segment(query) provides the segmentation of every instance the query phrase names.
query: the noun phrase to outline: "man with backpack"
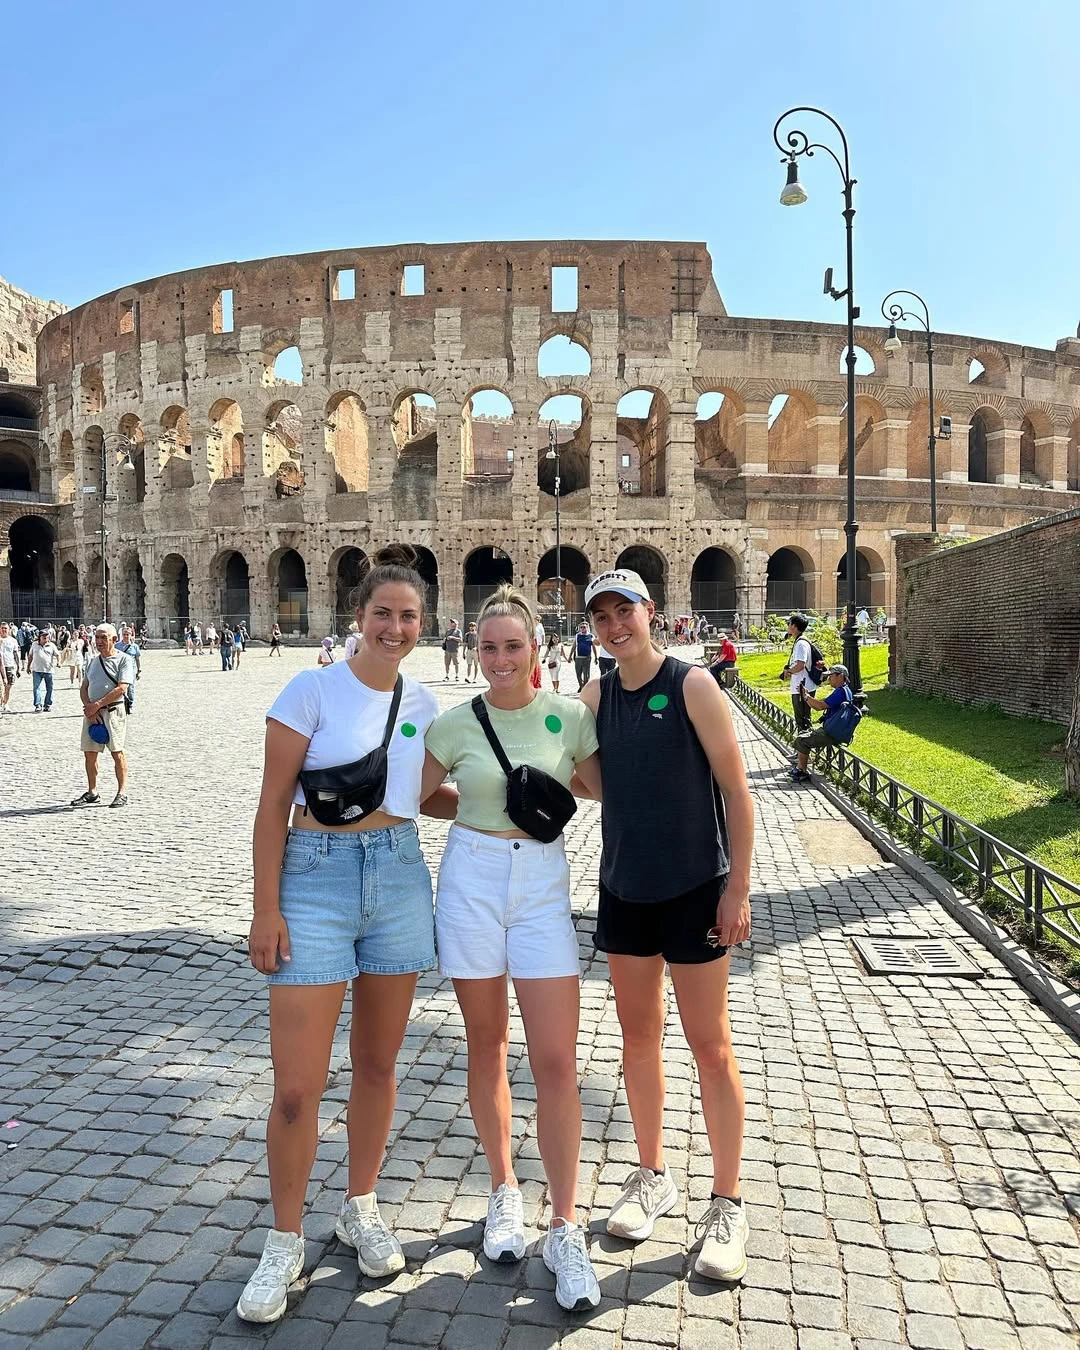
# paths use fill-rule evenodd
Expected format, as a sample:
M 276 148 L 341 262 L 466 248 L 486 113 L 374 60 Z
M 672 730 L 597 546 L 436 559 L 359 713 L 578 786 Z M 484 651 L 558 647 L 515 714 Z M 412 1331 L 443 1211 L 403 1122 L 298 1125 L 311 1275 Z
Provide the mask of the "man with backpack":
M 792 614 L 787 621 L 788 633 L 794 642 L 791 654 L 780 678 L 790 680 L 791 700 L 797 731 L 809 730 L 811 723 L 810 711 L 803 698 L 804 688 L 812 692 L 823 682 L 825 675 L 825 664 L 821 651 L 805 636 L 808 620 L 802 614 Z
M 789 772 L 789 776 L 796 782 L 809 780 L 808 764 L 810 752 L 815 749 L 847 744 L 851 741 L 862 714 L 861 709 L 855 704 L 848 680 L 847 668 L 839 663 L 828 667 L 826 680 L 830 692 L 821 700 L 803 689 L 803 698 L 809 719 L 809 709 L 823 711 L 825 715 L 817 728 L 800 731 L 796 736 L 797 763 Z

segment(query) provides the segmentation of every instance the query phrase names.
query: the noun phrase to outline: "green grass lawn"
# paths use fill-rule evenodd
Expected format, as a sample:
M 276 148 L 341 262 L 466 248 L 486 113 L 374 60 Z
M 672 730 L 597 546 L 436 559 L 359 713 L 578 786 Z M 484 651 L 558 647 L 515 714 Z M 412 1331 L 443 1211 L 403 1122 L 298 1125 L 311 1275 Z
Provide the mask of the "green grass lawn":
M 887 645 L 863 648 L 862 669 L 870 716 L 862 720 L 851 748 L 866 760 L 1071 880 L 1080 882 L 1080 806 L 1064 798 L 1064 727 L 1006 716 L 996 710 L 969 708 L 907 692 L 886 690 Z M 743 679 L 790 712 L 788 687 L 775 678 L 786 660 L 786 652 L 741 655 L 737 667 Z

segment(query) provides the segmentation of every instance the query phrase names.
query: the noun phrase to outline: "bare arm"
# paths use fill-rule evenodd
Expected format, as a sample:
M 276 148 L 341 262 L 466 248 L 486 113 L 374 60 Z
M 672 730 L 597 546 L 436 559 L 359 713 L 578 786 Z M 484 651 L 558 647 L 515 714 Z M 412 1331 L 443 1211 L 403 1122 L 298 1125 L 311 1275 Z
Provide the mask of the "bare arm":
M 818 710 L 824 710 L 829 706 L 825 700 L 818 699 L 807 692 L 804 685 L 803 699 L 811 707 Z
M 265 975 L 278 970 L 278 952 L 284 962 L 290 958 L 288 932 L 280 911 L 280 871 L 296 784 L 310 739 L 272 719 L 267 719 L 262 787 L 253 830 L 254 911 L 249 940 L 252 964 Z
M 576 763 L 574 776 L 571 781 L 571 788 L 578 795 L 598 801 L 602 800 L 600 761 L 598 752 L 594 752 L 586 758 Z
M 449 770 L 428 751 L 425 756 L 420 793 L 420 798 L 422 813 L 433 818 L 452 820 L 456 818 L 459 797 L 456 789 L 443 784 Z

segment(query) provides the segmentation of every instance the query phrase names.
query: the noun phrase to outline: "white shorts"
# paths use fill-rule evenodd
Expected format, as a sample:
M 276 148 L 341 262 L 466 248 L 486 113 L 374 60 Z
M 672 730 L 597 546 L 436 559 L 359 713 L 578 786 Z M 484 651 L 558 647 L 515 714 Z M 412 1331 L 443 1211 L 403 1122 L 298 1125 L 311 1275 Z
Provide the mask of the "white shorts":
M 488 979 L 510 974 L 513 979 L 541 979 L 579 976 L 578 942 L 571 915 L 569 892 L 569 868 L 562 839 L 547 845 L 531 839 L 518 840 L 492 837 L 456 825 L 451 828 L 439 870 L 435 917 L 439 972 L 454 979 Z

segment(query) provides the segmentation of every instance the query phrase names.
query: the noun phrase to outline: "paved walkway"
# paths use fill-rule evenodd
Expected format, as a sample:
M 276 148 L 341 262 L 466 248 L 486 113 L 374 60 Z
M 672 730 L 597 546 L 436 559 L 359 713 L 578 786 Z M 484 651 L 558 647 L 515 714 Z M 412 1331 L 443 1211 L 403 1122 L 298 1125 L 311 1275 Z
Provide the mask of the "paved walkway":
M 607 1238 L 601 1219 L 635 1158 L 619 1072 L 619 1035 L 604 964 L 590 950 L 599 824 L 595 808 L 582 808 L 568 833 L 584 970 L 580 1059 L 585 1120 L 581 1202 L 594 1210 L 592 1245 L 604 1300 L 587 1318 L 561 1314 L 538 1254 L 511 1268 L 478 1260 L 486 1184 L 466 1105 L 463 1030 L 449 986 L 424 977 L 401 1059 L 400 1105 L 379 1195 L 407 1249 L 408 1270 L 388 1285 L 362 1279 L 331 1233 L 345 1174 L 344 1112 L 348 1078 L 343 1037 L 336 1051 L 309 1205 L 306 1279 L 285 1322 L 261 1332 L 241 1325 L 232 1309 L 269 1222 L 262 1135 L 270 1087 L 264 994 L 242 951 L 249 904 L 248 838 L 258 784 L 262 713 L 281 683 L 315 654 L 290 652 L 279 662 L 257 651 L 231 676 L 210 657 L 150 654 L 131 737 L 132 806 L 126 811 L 56 809 L 81 789 L 76 696 L 64 688 L 51 715 L 30 715 L 28 679 L 15 695 L 22 712 L 0 723 L 0 1093 L 0 1133 L 0 1347 L 234 1347 L 265 1339 L 275 1348 L 419 1346 L 525 1350 L 679 1345 L 684 1350 L 882 1350 L 888 1346 L 1076 1350 L 1080 1283 L 1080 1048 L 903 872 L 881 860 L 817 793 L 785 782 L 778 754 L 743 721 L 739 727 L 759 813 L 753 948 L 733 961 L 733 1020 L 749 1103 L 744 1175 L 753 1231 L 747 1282 L 736 1290 L 688 1279 L 686 1251 L 708 1192 L 707 1148 L 690 1058 L 671 1006 L 666 1146 L 685 1201 L 637 1248 Z M 866 977 L 849 939 L 886 928 L 952 935 L 986 973 L 981 981 Z M 518 1023 L 512 1047 L 518 1166 L 531 1223 L 540 1222 L 543 1197 L 531 1083 Z M 440 682 L 435 651 L 409 659 L 449 705 L 470 691 Z M 428 857 L 437 863 L 444 826 L 423 825 Z

